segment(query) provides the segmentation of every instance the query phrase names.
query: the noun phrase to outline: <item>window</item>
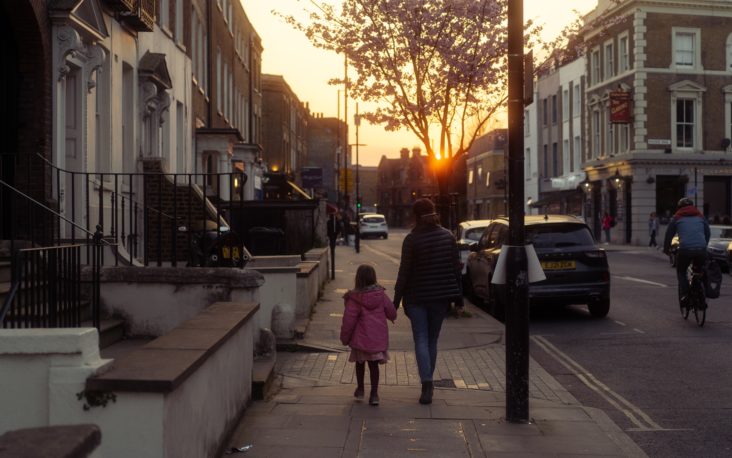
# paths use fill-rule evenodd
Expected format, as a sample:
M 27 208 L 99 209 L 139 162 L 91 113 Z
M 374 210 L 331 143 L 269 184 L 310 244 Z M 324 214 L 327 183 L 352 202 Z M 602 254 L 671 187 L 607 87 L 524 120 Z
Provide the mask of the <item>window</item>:
M 524 136 L 529 136 L 531 132 L 531 130 L 530 115 L 528 110 L 524 110 Z
M 569 105 L 570 107 L 569 98 L 569 91 L 568 89 L 564 89 L 562 93 L 562 98 L 561 102 L 562 106 L 562 111 L 563 121 L 568 120 L 569 118 Z
M 216 63 L 216 75 L 217 73 L 216 86 L 217 102 L 216 106 L 219 113 L 222 113 L 223 85 L 222 64 L 221 57 L 221 53 L 220 48 L 217 48 Z
M 629 145 L 630 136 L 629 130 L 630 128 L 628 124 L 620 124 L 618 128 L 619 134 L 619 147 L 618 151 L 620 153 L 629 151 L 630 143 Z
M 531 177 L 531 150 L 530 148 L 526 148 L 525 157 L 525 178 L 528 179 Z
M 674 28 L 673 33 L 674 65 L 678 68 L 696 68 L 701 67 L 700 62 L 700 33 L 698 29 Z
M 543 168 L 542 173 L 543 171 L 543 177 L 545 178 L 549 176 L 548 163 L 548 145 L 544 143 L 543 148 Z
M 732 71 L 732 34 L 730 34 L 727 39 L 726 44 L 726 70 L 728 71 Z
M 563 173 L 569 172 L 572 170 L 571 157 L 570 147 L 569 140 L 563 140 L 563 149 L 562 153 L 563 167 Z
M 473 182 L 473 170 L 471 169 L 468 174 L 468 184 L 472 184 Z
M 604 64 L 605 64 L 604 71 L 605 79 L 613 78 L 615 69 L 614 68 L 614 47 L 612 42 L 610 42 L 605 44 L 604 53 L 604 59 L 605 57 Z
M 159 21 L 161 27 L 165 29 L 170 29 L 170 9 L 169 0 L 159 0 L 160 14 Z
M 573 160 L 572 165 L 572 171 L 579 170 L 581 163 L 581 140 L 579 136 L 574 136 L 574 147 L 572 157 Z
M 477 170 L 477 174 L 479 178 L 482 176 L 482 166 L 479 166 Z
M 593 110 L 592 127 L 592 158 L 597 158 L 600 154 L 600 114 L 599 110 Z
M 576 117 L 580 116 L 581 112 L 581 98 L 580 87 L 579 82 L 573 86 L 573 116 Z
M 694 134 L 695 126 L 694 99 L 676 99 L 676 146 L 680 148 L 694 148 Z
M 558 145 L 556 142 L 552 144 L 552 176 L 554 177 L 558 176 Z
M 600 53 L 598 49 L 592 51 L 591 56 L 591 84 L 597 84 L 601 82 L 600 63 Z
M 605 154 L 607 155 L 615 153 L 614 148 L 614 124 L 611 122 L 610 109 L 609 106 L 606 114 L 607 130 L 605 138 Z
M 556 123 L 557 121 L 557 97 L 556 95 L 552 95 L 552 123 Z
M 548 114 L 547 106 L 548 108 L 547 98 L 544 98 L 542 101 L 543 121 L 543 125 L 547 125 Z
M 184 40 L 183 27 L 183 12 L 184 4 L 183 0 L 176 0 L 175 19 L 175 39 L 178 44 L 182 44 Z
M 629 39 L 627 35 L 619 37 L 619 74 L 630 69 L 629 43 Z

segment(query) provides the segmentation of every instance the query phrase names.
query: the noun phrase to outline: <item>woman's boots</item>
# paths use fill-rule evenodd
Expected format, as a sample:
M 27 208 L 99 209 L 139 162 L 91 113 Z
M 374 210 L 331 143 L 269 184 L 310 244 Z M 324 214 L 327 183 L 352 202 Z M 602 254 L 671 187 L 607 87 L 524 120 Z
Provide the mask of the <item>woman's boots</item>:
M 427 382 L 422 382 L 422 388 L 421 395 L 419 399 L 419 404 L 431 404 L 432 400 L 434 387 L 432 380 Z

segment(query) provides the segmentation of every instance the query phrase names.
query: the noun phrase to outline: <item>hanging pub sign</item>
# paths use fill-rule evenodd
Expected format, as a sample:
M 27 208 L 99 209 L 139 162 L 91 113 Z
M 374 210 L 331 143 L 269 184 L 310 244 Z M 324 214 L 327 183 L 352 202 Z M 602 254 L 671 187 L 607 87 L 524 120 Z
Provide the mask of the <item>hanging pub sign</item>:
M 618 124 L 626 124 L 631 122 L 631 92 L 621 91 L 610 92 L 610 105 L 611 123 Z

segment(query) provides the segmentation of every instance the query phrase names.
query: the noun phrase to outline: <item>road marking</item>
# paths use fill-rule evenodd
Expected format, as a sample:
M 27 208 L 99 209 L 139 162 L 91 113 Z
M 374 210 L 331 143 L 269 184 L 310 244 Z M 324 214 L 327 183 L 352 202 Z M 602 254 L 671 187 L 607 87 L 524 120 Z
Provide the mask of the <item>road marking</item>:
M 552 344 L 542 336 L 532 336 L 531 338 L 545 351 L 576 376 L 588 387 L 597 393 L 610 404 L 627 417 L 632 424 L 636 426 L 635 431 L 662 431 L 664 429 L 639 408 L 599 380 L 586 369 Z
M 633 328 L 634 331 L 641 334 L 645 334 L 645 332 L 637 328 Z
M 615 322 L 616 323 L 622 326 L 627 326 L 626 323 L 620 321 L 614 320 Z
M 376 249 L 368 245 L 364 245 L 364 247 L 376 254 L 386 258 L 396 265 L 400 265 L 400 259 L 397 258 L 389 254 Z
M 613 277 L 624 280 L 631 281 L 644 284 L 661 287 L 668 287 L 668 285 L 661 283 L 646 280 L 633 277 L 613 275 Z

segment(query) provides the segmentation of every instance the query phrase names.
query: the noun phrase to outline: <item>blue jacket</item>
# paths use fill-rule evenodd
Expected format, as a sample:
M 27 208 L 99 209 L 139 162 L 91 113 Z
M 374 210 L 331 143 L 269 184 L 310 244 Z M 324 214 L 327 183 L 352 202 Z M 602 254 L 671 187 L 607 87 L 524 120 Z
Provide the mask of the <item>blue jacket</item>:
M 671 221 L 666 231 L 664 245 L 664 249 L 669 250 L 673 236 L 678 233 L 679 239 L 679 250 L 705 250 L 710 238 L 710 230 L 709 225 L 701 213 L 695 207 L 690 207 L 690 210 L 682 209 L 678 211 Z

